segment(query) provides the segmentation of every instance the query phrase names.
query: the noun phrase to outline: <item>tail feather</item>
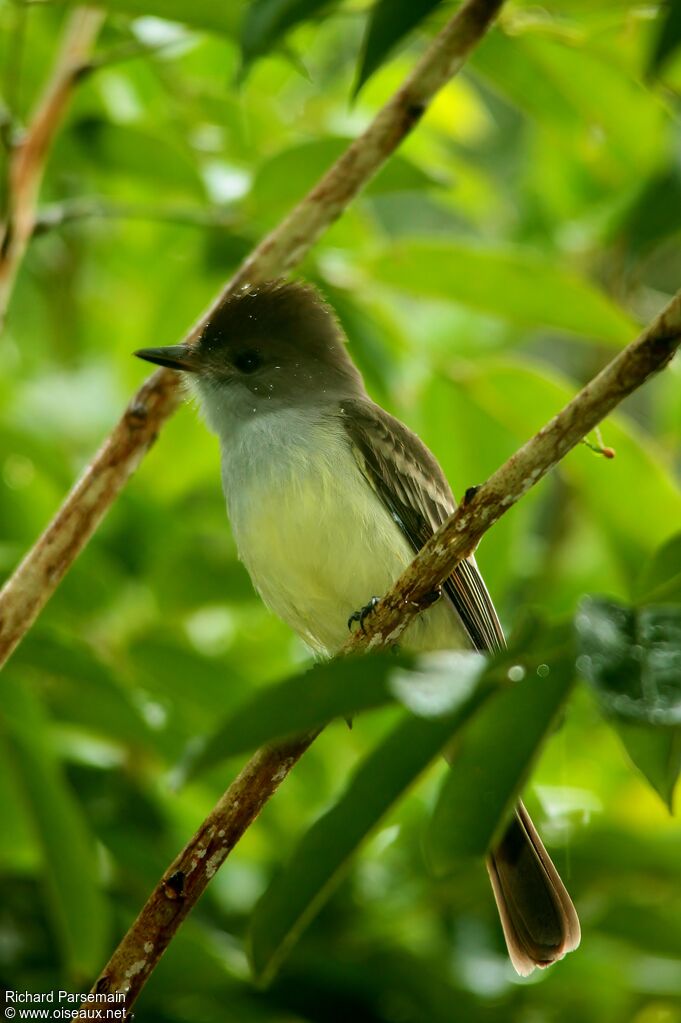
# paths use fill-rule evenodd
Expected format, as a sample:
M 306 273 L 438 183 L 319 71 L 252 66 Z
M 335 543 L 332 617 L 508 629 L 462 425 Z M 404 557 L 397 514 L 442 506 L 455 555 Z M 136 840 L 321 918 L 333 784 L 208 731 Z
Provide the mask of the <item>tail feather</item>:
M 563 958 L 566 953 L 578 947 L 581 935 L 579 921 L 571 900 L 523 804 L 519 802 L 515 815 L 501 839 L 488 858 L 487 866 L 499 913 L 510 958 L 515 969 L 522 977 L 530 974 L 535 967 L 543 968 Z

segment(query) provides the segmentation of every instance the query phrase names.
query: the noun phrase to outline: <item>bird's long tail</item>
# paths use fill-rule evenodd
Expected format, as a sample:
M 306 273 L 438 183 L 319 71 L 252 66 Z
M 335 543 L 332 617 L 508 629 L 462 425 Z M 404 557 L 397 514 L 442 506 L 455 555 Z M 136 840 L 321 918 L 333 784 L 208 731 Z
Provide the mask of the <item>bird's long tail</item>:
M 506 831 L 487 859 L 487 867 L 494 893 L 510 958 L 517 973 L 525 977 L 536 967 L 544 968 L 561 959 L 568 952 L 578 947 L 581 935 L 579 920 L 571 899 L 535 828 L 525 807 L 520 802 Z

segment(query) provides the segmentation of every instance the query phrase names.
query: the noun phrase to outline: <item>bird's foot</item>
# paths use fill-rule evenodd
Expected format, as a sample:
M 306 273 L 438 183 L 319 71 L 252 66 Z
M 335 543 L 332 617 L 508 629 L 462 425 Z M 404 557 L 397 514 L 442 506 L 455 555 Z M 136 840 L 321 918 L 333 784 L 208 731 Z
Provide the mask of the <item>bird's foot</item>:
M 354 612 L 349 618 L 347 624 L 350 631 L 354 622 L 358 623 L 363 632 L 365 631 L 364 623 L 366 619 L 374 610 L 380 601 L 380 597 L 373 596 L 368 603 L 359 610 Z

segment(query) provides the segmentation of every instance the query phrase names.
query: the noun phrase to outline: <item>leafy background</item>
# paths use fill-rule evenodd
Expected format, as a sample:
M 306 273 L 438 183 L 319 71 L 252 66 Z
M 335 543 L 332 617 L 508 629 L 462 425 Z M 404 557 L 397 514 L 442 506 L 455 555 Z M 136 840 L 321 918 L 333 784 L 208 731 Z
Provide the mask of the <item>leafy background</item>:
M 421 721 L 390 705 L 329 726 L 244 839 L 168 952 L 143 995 L 138 1017 L 150 1021 L 438 1023 L 452 1020 L 681 1022 L 681 832 L 667 808 L 679 764 L 678 688 L 681 494 L 678 481 L 681 404 L 678 361 L 605 422 L 602 439 L 618 453 L 610 462 L 581 447 L 486 536 L 478 557 L 507 631 L 520 633 L 518 659 L 528 658 L 528 613 L 558 623 L 537 630 L 550 639 L 577 615 L 579 683 L 541 751 L 526 797 L 581 912 L 583 947 L 558 967 L 520 982 L 508 964 L 480 856 L 464 858 L 451 842 L 467 806 L 448 823 L 436 808 L 447 769 L 435 764 L 374 827 L 269 987 L 253 986 L 246 950 L 267 959 L 267 935 L 284 925 L 272 887 L 248 939 L 252 910 L 274 877 L 284 890 L 296 873 L 281 873 L 305 832 L 342 794 L 354 769 L 365 775 L 382 749 L 389 783 L 398 786 L 399 761 L 387 757 L 395 727 L 419 731 Z M 412 138 L 307 259 L 300 273 L 321 285 L 340 314 L 373 396 L 419 431 L 439 457 L 457 493 L 480 481 L 530 435 L 652 315 L 681 282 L 678 7 L 616 0 L 559 0 L 548 7 L 513 2 L 461 75 L 442 92 Z M 110 0 L 95 71 L 82 81 L 46 169 L 39 227 L 16 285 L 4 338 L 0 382 L 0 570 L 7 575 L 38 534 L 146 371 L 130 351 L 179 338 L 256 240 L 271 228 L 399 83 L 453 4 L 269 0 L 221 5 L 203 0 Z M 173 420 L 4 672 L 0 718 L 0 970 L 6 987 L 39 990 L 88 984 L 135 915 L 151 887 L 243 762 L 225 743 L 217 760 L 181 785 L 181 769 L 201 738 L 259 694 L 306 666 L 307 652 L 260 605 L 239 562 L 225 521 L 214 440 L 187 406 Z M 0 3 L 4 102 L 19 124 L 27 118 L 51 60 L 67 4 Z M 509 753 L 524 730 L 509 716 L 508 739 L 486 749 L 495 777 L 516 788 L 524 771 L 509 775 Z M 574 670 L 576 654 L 569 642 L 556 662 Z M 450 866 L 444 877 L 432 861 L 437 849 Z

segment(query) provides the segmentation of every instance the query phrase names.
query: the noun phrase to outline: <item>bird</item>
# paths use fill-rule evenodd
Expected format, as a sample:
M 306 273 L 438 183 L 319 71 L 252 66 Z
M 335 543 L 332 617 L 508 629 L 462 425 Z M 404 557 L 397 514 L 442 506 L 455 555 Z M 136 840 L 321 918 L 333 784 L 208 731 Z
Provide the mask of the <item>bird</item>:
M 137 350 L 139 358 L 184 373 L 196 394 L 207 424 L 219 439 L 222 483 L 231 527 L 239 555 L 264 603 L 299 635 L 317 656 L 332 657 L 344 645 L 349 625 L 370 615 L 375 596 L 386 592 L 425 543 L 457 507 L 454 495 L 436 458 L 415 433 L 373 401 L 348 351 L 347 340 L 337 316 L 316 287 L 302 281 L 278 279 L 244 287 L 220 301 L 192 343 Z M 558 961 L 580 944 L 580 924 L 574 905 L 524 805 L 520 801 L 502 835 L 488 854 L 486 863 L 511 964 L 522 977 Z M 498 650 L 505 645 L 503 629 L 474 557 L 470 555 L 443 581 L 440 597 L 411 623 L 399 642 L 406 649 L 419 652 L 447 649 Z

